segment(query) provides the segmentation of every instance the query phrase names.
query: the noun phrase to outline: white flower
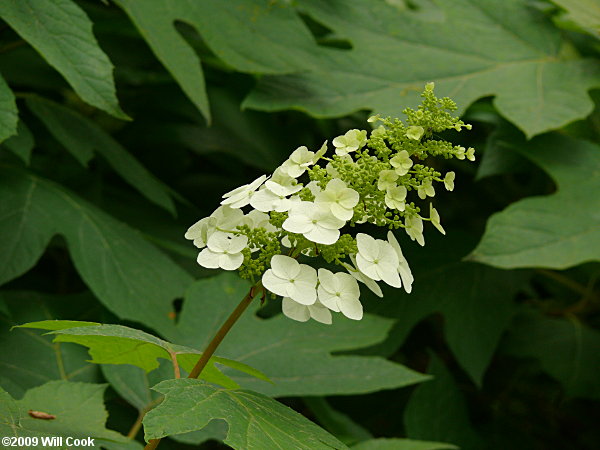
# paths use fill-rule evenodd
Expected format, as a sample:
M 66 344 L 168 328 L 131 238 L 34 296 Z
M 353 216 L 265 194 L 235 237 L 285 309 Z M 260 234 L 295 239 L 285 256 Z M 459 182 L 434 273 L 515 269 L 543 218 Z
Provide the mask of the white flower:
M 319 301 L 325 306 L 335 312 L 341 312 L 347 317 L 354 320 L 360 320 L 363 316 L 363 310 L 362 305 L 359 300 L 360 292 L 358 284 L 355 278 L 348 274 L 342 272 L 334 273 L 326 269 L 319 268 L 318 273 L 319 284 L 317 292 Z
M 382 170 L 379 175 L 378 184 L 378 190 L 384 191 L 388 189 L 396 186 L 396 181 L 399 176 L 394 170 Z
M 465 158 L 465 153 L 466 149 L 464 147 L 460 146 L 456 151 L 456 155 L 457 159 L 462 160 L 466 159 Z
M 387 188 L 385 198 L 385 203 L 388 208 L 392 209 L 396 209 L 400 211 L 405 211 L 405 201 L 407 193 L 407 189 L 403 186 L 395 186 Z
M 348 131 L 343 135 L 334 138 L 332 142 L 336 149 L 335 150 L 336 154 L 340 156 L 346 155 L 351 152 L 355 151 L 361 148 L 366 144 L 367 140 L 367 132 L 364 130 L 353 129 Z
M 327 151 L 327 145 L 328 141 L 325 141 L 322 145 L 321 147 L 316 153 L 313 159 L 313 164 L 315 164 L 320 158 L 324 156 L 324 155 Z
M 408 152 L 403 150 L 398 152 L 394 157 L 390 159 L 390 163 L 394 168 L 396 173 L 400 176 L 407 174 L 413 164 L 413 162 Z
M 445 188 L 449 191 L 453 191 L 454 188 L 455 172 L 451 171 L 447 172 L 445 176 L 443 181 L 444 181 Z
M 473 148 L 468 148 L 466 152 L 466 156 L 468 160 L 473 161 L 475 161 L 475 149 Z
M 314 304 L 317 298 L 316 288 L 317 282 L 317 273 L 315 269 L 307 265 L 301 264 L 294 259 L 290 257 L 282 255 L 274 255 L 271 260 L 271 268 L 264 273 L 262 279 L 263 286 L 271 292 L 282 297 L 288 297 L 298 303 L 305 305 L 310 305 Z
M 287 231 L 294 233 L 302 234 L 308 239 L 313 242 L 328 245 L 335 243 L 339 238 L 340 234 L 339 229 L 345 225 L 345 221 L 339 219 L 333 216 L 328 206 L 324 204 L 315 203 L 302 201 L 293 205 L 289 212 L 289 216 L 283 223 L 282 228 Z
M 416 240 L 423 247 L 425 243 L 423 233 L 423 223 L 421 217 L 417 216 L 410 216 L 405 218 L 405 229 L 406 233 L 410 236 L 412 240 Z
M 324 324 L 332 324 L 332 318 L 331 311 L 320 303 L 318 300 L 312 305 L 304 305 L 296 302 L 288 297 L 284 297 L 282 300 L 282 311 L 287 317 L 300 322 L 305 322 L 312 318 L 317 321 Z
M 277 168 L 273 174 L 272 178 L 266 181 L 265 188 L 278 195 L 284 196 L 288 196 L 300 191 L 303 187 L 302 183 L 298 183 L 296 179 L 291 177 L 284 171 L 280 168 Z
M 272 232 L 276 231 L 276 227 L 270 223 L 270 217 L 268 214 L 261 212 L 257 210 L 253 210 L 244 216 L 244 224 L 248 226 L 252 229 L 259 228 L 264 228 L 267 232 Z
M 432 184 L 432 180 L 431 179 L 427 179 L 422 182 L 422 183 L 417 189 L 417 191 L 419 198 L 424 199 L 428 196 L 433 197 L 435 196 L 435 190 Z
M 221 268 L 225 270 L 234 270 L 240 267 L 244 258 L 241 252 L 246 246 L 248 241 L 247 236 L 239 236 L 229 237 L 226 233 L 218 232 L 214 232 L 208 240 L 207 248 L 203 249 L 198 256 L 197 261 L 201 266 L 208 268 Z
M 419 126 L 410 126 L 407 131 L 406 134 L 407 137 L 414 140 L 420 140 L 424 133 L 424 131 L 423 127 Z
M 251 183 L 237 188 L 223 195 L 224 200 L 221 201 L 221 205 L 228 205 L 232 208 L 242 208 L 250 203 L 250 198 L 254 193 L 263 183 L 267 179 L 267 175 L 263 175 Z
M 315 198 L 315 203 L 326 205 L 334 216 L 339 219 L 344 221 L 351 220 L 353 213 L 353 208 L 358 204 L 359 198 L 359 194 L 354 189 L 348 188 L 344 182 L 337 178 L 335 178 L 328 182 L 325 190 L 317 194 Z
M 315 153 L 311 151 L 310 152 L 306 146 L 299 146 L 280 167 L 282 171 L 286 173 L 293 178 L 297 178 L 305 172 L 308 167 L 314 163 Z
M 437 229 L 444 235 L 446 234 L 445 231 L 440 222 L 440 216 L 436 209 L 435 209 L 431 203 L 430 204 L 430 219 L 435 228 Z
M 371 136 L 372 138 L 382 136 L 386 134 L 387 132 L 386 128 L 382 125 L 379 125 L 378 127 L 373 130 L 372 129 Z
M 398 258 L 394 249 L 387 241 L 377 240 L 363 233 L 359 233 L 356 237 L 358 252 L 356 259 L 359 270 L 367 276 L 376 281 L 382 280 L 393 287 L 401 287 L 401 281 L 399 277 L 397 269 L 398 265 Z
M 218 208 L 208 217 L 201 219 L 190 227 L 185 234 L 185 239 L 193 240 L 193 244 L 199 248 L 204 248 L 207 244 L 208 240 L 213 233 L 217 230 L 226 232 L 235 231 L 236 227 L 241 224 L 244 218 L 244 213 L 239 209 L 235 209 L 225 205 Z
M 364 274 L 357 268 L 357 264 L 356 259 L 354 255 L 349 255 L 354 267 L 348 264 L 344 264 L 344 266 L 353 277 L 357 280 L 365 284 L 369 290 L 370 290 L 379 297 L 383 297 L 383 293 L 381 289 L 377 283 L 373 280 Z
M 304 187 L 308 188 L 311 193 L 316 197 L 321 191 L 321 189 L 318 182 L 316 181 L 311 181 Z
M 397 269 L 401 278 L 404 288 L 407 293 L 411 293 L 412 285 L 414 278 L 411 271 L 407 261 L 403 255 L 399 244 L 394 235 L 391 231 L 388 231 L 388 241 L 394 249 L 398 257 L 399 263 Z

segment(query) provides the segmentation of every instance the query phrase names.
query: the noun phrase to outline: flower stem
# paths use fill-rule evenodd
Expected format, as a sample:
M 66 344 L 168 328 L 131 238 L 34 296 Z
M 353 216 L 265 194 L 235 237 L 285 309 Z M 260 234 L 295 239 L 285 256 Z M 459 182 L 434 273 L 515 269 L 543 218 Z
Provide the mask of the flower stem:
M 188 376 L 188 378 L 197 378 L 201 373 L 220 344 L 235 323 L 241 316 L 248 307 L 259 291 L 264 290 L 260 281 L 252 286 L 249 291 L 216 333 L 202 354 L 200 358 Z M 143 450 L 151 450 L 156 449 L 159 444 L 161 439 L 151 439 Z

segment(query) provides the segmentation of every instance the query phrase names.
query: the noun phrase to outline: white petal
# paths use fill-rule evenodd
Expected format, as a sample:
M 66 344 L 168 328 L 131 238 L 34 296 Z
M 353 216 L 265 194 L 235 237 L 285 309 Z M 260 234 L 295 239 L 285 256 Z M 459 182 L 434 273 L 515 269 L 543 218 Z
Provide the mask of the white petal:
M 311 315 L 307 306 L 301 305 L 289 298 L 284 297 L 282 301 L 282 311 L 285 316 L 294 320 L 304 322 L 308 321 Z
M 307 307 L 310 313 L 311 318 L 318 322 L 325 324 L 332 324 L 332 316 L 330 310 L 317 302 L 313 305 Z
M 282 227 L 283 229 L 292 233 L 296 233 L 301 234 L 311 231 L 315 226 L 309 217 L 304 215 L 291 215 L 283 222 Z
M 360 271 L 365 275 L 370 278 L 376 281 L 382 280 L 378 270 L 377 265 L 370 261 L 364 258 L 360 252 L 356 257 L 357 266 Z
M 317 271 L 312 267 L 305 264 L 300 264 L 300 273 L 297 275 L 297 279 L 303 282 L 308 283 L 314 288 L 316 287 L 317 283 Z
M 290 280 L 296 278 L 300 275 L 301 271 L 301 266 L 295 259 L 288 256 L 282 255 L 274 255 L 271 259 L 270 263 L 274 274 L 278 277 L 285 280 Z
M 273 203 L 280 198 L 275 194 L 269 190 L 264 189 L 257 192 L 251 197 L 250 202 L 251 206 L 259 211 L 265 212 L 269 212 L 273 210 Z
M 197 258 L 198 264 L 206 268 L 219 268 L 219 259 L 222 253 L 216 253 L 207 248 L 206 248 L 200 252 Z
M 344 223 L 352 218 L 354 211 L 353 209 L 348 209 L 340 204 L 336 203 L 331 203 L 329 204 L 331 211 L 332 215 L 337 219 L 344 222 Z
M 336 278 L 333 272 L 323 268 L 318 268 L 318 279 L 320 284 L 320 288 L 321 288 L 330 293 L 335 293 L 339 288 L 339 283 Z
M 248 243 L 248 239 L 246 236 L 240 235 L 242 236 L 235 236 L 230 240 L 229 245 L 227 251 L 232 254 L 236 253 L 240 253 L 247 245 Z
M 354 320 L 358 320 L 362 319 L 363 315 L 363 308 L 361 303 L 358 298 L 353 298 L 355 299 L 340 301 L 339 303 L 340 309 L 343 314 L 347 317 Z
M 243 255 L 240 253 L 236 253 L 234 254 L 222 254 L 219 259 L 219 267 L 225 270 L 235 270 L 239 268 L 242 264 L 244 259 Z
M 358 246 L 359 254 L 366 260 L 373 261 L 378 258 L 379 254 L 379 248 L 374 238 L 366 234 L 362 233 L 358 233 L 356 236 L 357 246 Z
M 332 310 L 336 312 L 340 311 L 338 304 L 338 296 L 329 292 L 324 289 L 322 285 L 319 285 L 318 290 L 318 299 L 323 305 Z
M 205 217 L 194 224 L 190 227 L 189 227 L 184 236 L 187 240 L 194 240 L 202 236 L 204 227 L 206 228 L 210 219 L 209 217 Z
M 314 304 L 317 298 L 317 292 L 314 284 L 303 281 L 296 281 L 293 283 L 289 283 L 287 286 L 287 296 L 299 303 L 305 305 L 310 305 Z
M 401 280 L 398 273 L 397 268 L 397 264 L 392 265 L 384 264 L 378 264 L 377 266 L 379 274 L 382 280 L 389 285 L 397 288 L 401 288 Z
M 340 235 L 339 230 L 335 229 L 336 230 L 327 229 L 317 226 L 316 226 L 311 230 L 302 234 L 308 239 L 313 242 L 328 245 L 334 244 L 339 239 Z
M 287 295 L 287 287 L 290 281 L 282 279 L 278 277 L 274 274 L 272 269 L 269 269 L 263 274 L 262 279 L 262 283 L 265 288 L 276 295 L 285 296 Z
M 230 241 L 229 234 L 224 232 L 216 231 L 210 237 L 207 242 L 208 248 L 214 252 L 223 253 L 223 251 L 228 249 L 230 245 Z

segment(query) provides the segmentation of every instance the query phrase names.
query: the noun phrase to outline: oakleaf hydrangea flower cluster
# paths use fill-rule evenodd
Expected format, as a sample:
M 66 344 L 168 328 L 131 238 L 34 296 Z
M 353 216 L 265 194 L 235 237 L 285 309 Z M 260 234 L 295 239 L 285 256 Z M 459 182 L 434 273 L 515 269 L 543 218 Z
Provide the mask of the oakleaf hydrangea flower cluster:
M 430 156 L 474 160 L 474 149 L 453 145 L 449 142 L 435 138 L 436 133 L 449 129 L 472 128 L 451 114 L 457 107 L 451 99 L 434 97 L 434 83 L 428 83 L 422 95 L 424 100 L 418 109 L 405 109 L 406 121 L 374 116 L 367 121 L 378 126 L 371 131 L 353 129 L 332 140 L 334 151 L 328 156 L 328 142 L 315 152 L 302 145 L 269 176 L 263 175 L 252 182 L 224 194 L 219 208 L 190 227 L 185 236 L 201 249 L 197 261 L 203 267 L 238 271 L 243 278 L 261 282 L 265 290 L 282 298 L 282 311 L 289 318 L 300 321 L 314 320 L 328 324 L 332 323 L 332 311 L 358 321 L 363 317 L 359 283 L 382 298 L 381 282 L 411 293 L 413 276 L 393 230 L 403 230 L 414 241 L 424 246 L 424 222 L 430 222 L 440 233 L 445 234 L 438 211 L 427 200 L 435 196 L 437 182 L 450 192 L 454 189 L 455 172 L 442 173 L 422 163 Z M 378 239 L 366 233 L 353 231 L 363 223 L 388 229 L 387 239 Z M 341 268 L 336 272 L 298 262 L 299 257 L 321 258 L 327 263 Z

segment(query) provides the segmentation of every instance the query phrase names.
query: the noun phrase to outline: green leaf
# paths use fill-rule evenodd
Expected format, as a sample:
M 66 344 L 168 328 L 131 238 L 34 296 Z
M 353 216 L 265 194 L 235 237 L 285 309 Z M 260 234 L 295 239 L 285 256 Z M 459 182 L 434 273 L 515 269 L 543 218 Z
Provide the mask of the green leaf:
M 386 317 L 394 317 L 398 319 L 385 346 L 390 346 L 384 353 L 391 353 L 403 344 L 412 329 L 418 322 L 435 313 L 441 313 L 444 318 L 444 333 L 449 346 L 458 361 L 475 382 L 480 385 L 501 337 L 515 311 L 514 296 L 523 284 L 526 273 L 503 271 L 477 264 L 460 262 L 472 238 L 456 230 L 448 229 L 448 236 L 430 238 L 426 249 L 421 250 L 414 258 L 407 256 L 415 275 L 415 282 L 410 295 L 397 291 L 386 293 L 385 302 L 378 302 L 371 311 Z
M 354 450 L 448 450 L 457 449 L 459 448 L 451 444 L 436 442 L 419 441 L 410 439 L 382 439 L 376 439 L 365 441 L 351 447 Z
M 90 437 L 94 439 L 97 446 L 101 445 L 108 449 L 117 448 L 117 445 L 128 444 L 130 449 L 142 447 L 116 432 L 105 428 L 105 423 L 108 416 L 103 403 L 103 395 L 107 385 L 103 385 L 62 381 L 51 381 L 41 386 L 28 390 L 21 400 L 15 400 L 0 387 L 0 404 L 5 413 L 8 409 L 8 414 L 0 414 L 0 433 L 4 436 L 38 437 L 45 436 L 63 436 L 63 445 L 55 447 L 61 449 L 73 448 L 66 445 L 66 437 L 81 438 Z M 42 412 L 56 416 L 51 420 L 42 420 L 32 417 L 28 414 L 29 410 Z
M 192 278 L 165 255 L 145 240 L 136 232 L 75 195 L 54 183 L 21 170 L 0 168 L 0 246 L 0 284 L 19 276 L 34 266 L 52 237 L 59 233 L 65 237 L 74 265 L 84 281 L 103 304 L 121 318 L 141 321 L 151 327 L 168 327 L 171 323 L 172 299 L 180 297 Z
M 239 71 L 255 73 L 287 73 L 317 66 L 322 52 L 315 44 L 313 37 L 292 9 L 282 3 L 257 2 L 246 0 L 231 0 L 225 3 L 218 0 L 204 0 L 200 2 L 191 0 L 146 0 L 143 4 L 134 0 L 116 0 L 118 4 L 124 9 L 158 58 L 177 81 L 183 90 L 208 120 L 210 115 L 203 74 L 198 56 L 173 25 L 178 21 L 183 21 L 197 29 L 214 54 Z M 222 30 L 228 30 L 226 37 Z
M 92 23 L 84 12 L 72 0 L 5 0 L 0 5 L 0 17 L 4 20 L 42 55 L 50 65 L 60 72 L 84 101 L 122 119 L 128 119 L 127 115 L 121 110 L 116 97 L 112 72 L 113 67 L 107 56 L 100 48 L 92 32 Z
M 435 3 L 439 18 L 420 14 L 409 9 L 402 10 L 382 0 L 367 2 L 356 0 L 304 0 L 298 3 L 299 10 L 351 42 L 352 50 L 334 52 L 322 60 L 317 68 L 286 76 L 263 77 L 243 105 L 247 107 L 270 111 L 293 108 L 303 110 L 315 116 L 340 116 L 361 109 L 369 109 L 397 118 L 404 107 L 417 105 L 423 84 L 435 80 L 437 92 L 456 101 L 462 111 L 477 99 L 491 95 L 495 96 L 494 105 L 501 114 L 525 132 L 529 137 L 564 125 L 592 113 L 593 103 L 587 94 L 589 90 L 600 85 L 600 63 L 595 60 L 562 56 L 561 52 L 566 43 L 559 30 L 548 20 L 522 0 L 493 0 L 482 2 L 467 0 L 440 0 Z
M 202 353 L 195 349 L 173 344 L 142 331 L 120 325 L 101 324 L 88 322 L 64 321 L 57 320 L 36 322 L 19 325 L 19 327 L 52 330 L 49 334 L 55 335 L 54 342 L 67 342 L 76 343 L 88 347 L 91 358 L 91 362 L 99 364 L 131 364 L 149 372 L 159 367 L 159 358 L 171 361 L 176 358 L 179 366 L 190 372 Z M 218 357 L 212 357 L 209 365 L 201 374 L 202 378 L 210 382 L 233 388 L 239 387 L 236 383 L 220 372 L 213 364 L 217 363 L 227 366 L 259 378 L 264 381 L 268 381 L 267 377 L 255 369 L 241 363 Z
M 7 84 L 2 76 L 0 74 L 0 143 L 11 136 L 17 133 L 18 113 L 14 94 Z
M 52 338 L 23 328 L 10 328 L 23 322 L 44 319 L 51 319 L 66 314 L 77 317 L 88 315 L 94 308 L 94 300 L 90 293 L 54 296 L 30 291 L 2 291 L 0 298 L 6 305 L 9 313 L 6 317 L 0 316 L 0 376 L 0 383 L 11 395 L 21 397 L 26 390 L 52 380 L 65 379 L 63 380 L 93 382 L 98 380 L 98 371 L 96 366 L 87 362 L 88 356 L 86 351 L 79 346 L 67 343 L 52 343 Z
M 87 166 L 95 151 L 102 155 L 123 179 L 151 201 L 174 214 L 176 209 L 170 194 L 170 189 L 157 179 L 144 167 L 123 147 L 99 126 L 68 108 L 48 100 L 37 97 L 29 97 L 26 102 L 31 111 L 42 121 L 49 131 L 82 165 Z
M 173 371 L 172 365 L 163 360 L 159 368 L 148 373 L 138 367 L 130 365 L 101 365 L 102 373 L 115 391 L 141 413 L 145 413 L 153 408 L 162 400 L 163 396 L 150 388 L 163 380 L 172 379 Z M 221 420 L 213 420 L 203 430 L 169 436 L 173 441 L 196 445 L 211 439 L 221 441 L 225 439 L 227 432 L 227 423 Z
M 585 29 L 589 29 L 592 35 L 599 37 L 600 31 L 600 3 L 596 0 L 552 0 L 552 2 L 566 10 L 568 19 L 576 23 Z
M 503 351 L 515 356 L 535 358 L 539 360 L 543 369 L 554 378 L 562 383 L 568 396 L 573 397 L 600 398 L 600 381 L 598 377 L 598 367 L 600 367 L 600 333 L 580 322 L 576 317 L 572 316 L 561 319 L 545 317 L 530 310 L 516 317 L 502 346 Z
M 29 165 L 31 157 L 31 153 L 35 144 L 34 138 L 28 127 L 21 121 L 19 121 L 17 127 L 17 134 L 3 142 L 3 146 L 19 157 L 25 164 Z
M 325 398 L 321 397 L 306 397 L 302 400 L 309 408 L 321 426 L 326 430 L 341 440 L 344 444 L 349 445 L 354 444 L 359 441 L 362 441 L 373 438 L 372 434 L 366 429 L 354 421 L 347 415 L 335 409 L 329 404 Z
M 241 385 L 271 396 L 322 395 L 349 393 L 363 393 L 409 385 L 425 381 L 426 377 L 403 366 L 378 357 L 350 356 L 333 356 L 332 352 L 350 350 L 375 344 L 384 340 L 393 321 L 368 315 L 359 322 L 339 318 L 333 325 L 295 322 L 281 315 L 268 319 L 261 319 L 247 311 L 236 323 L 218 349 L 220 355 L 252 366 L 268 374 L 273 384 L 265 383 L 257 379 L 227 373 Z M 170 330 L 160 329 L 161 333 L 171 340 L 204 348 L 221 325 L 248 291 L 250 285 L 234 275 L 225 273 L 216 277 L 197 281 L 187 291 L 178 325 Z
M 597 213 L 600 209 L 600 154 L 599 145 L 559 135 L 550 135 L 540 137 L 526 143 L 515 138 L 511 141 L 513 148 L 546 171 L 557 184 L 557 192 L 551 195 L 524 199 L 512 204 L 503 211 L 495 214 L 489 219 L 482 239 L 469 258 L 483 263 L 502 268 L 539 267 L 563 269 L 588 261 L 600 261 L 600 217 Z
M 164 381 L 153 388 L 166 396 L 165 400 L 158 406 L 147 414 L 143 421 L 146 440 L 161 438 L 171 434 L 200 430 L 214 419 L 222 419 L 227 421 L 229 427 L 225 443 L 236 449 L 258 448 L 262 449 L 273 448 L 322 449 L 334 448 L 339 449 L 348 447 L 298 413 L 274 400 L 252 391 L 219 389 L 199 380 L 180 379 Z
M 467 408 L 465 400 L 455 383 L 452 376 L 447 370 L 444 365 L 437 357 L 432 356 L 429 373 L 434 375 L 434 379 L 418 387 L 411 396 L 405 410 L 404 421 L 407 434 L 410 438 L 421 439 L 431 439 L 456 444 L 463 450 L 478 450 L 483 448 L 480 438 L 473 429 L 473 425 L 469 421 Z

